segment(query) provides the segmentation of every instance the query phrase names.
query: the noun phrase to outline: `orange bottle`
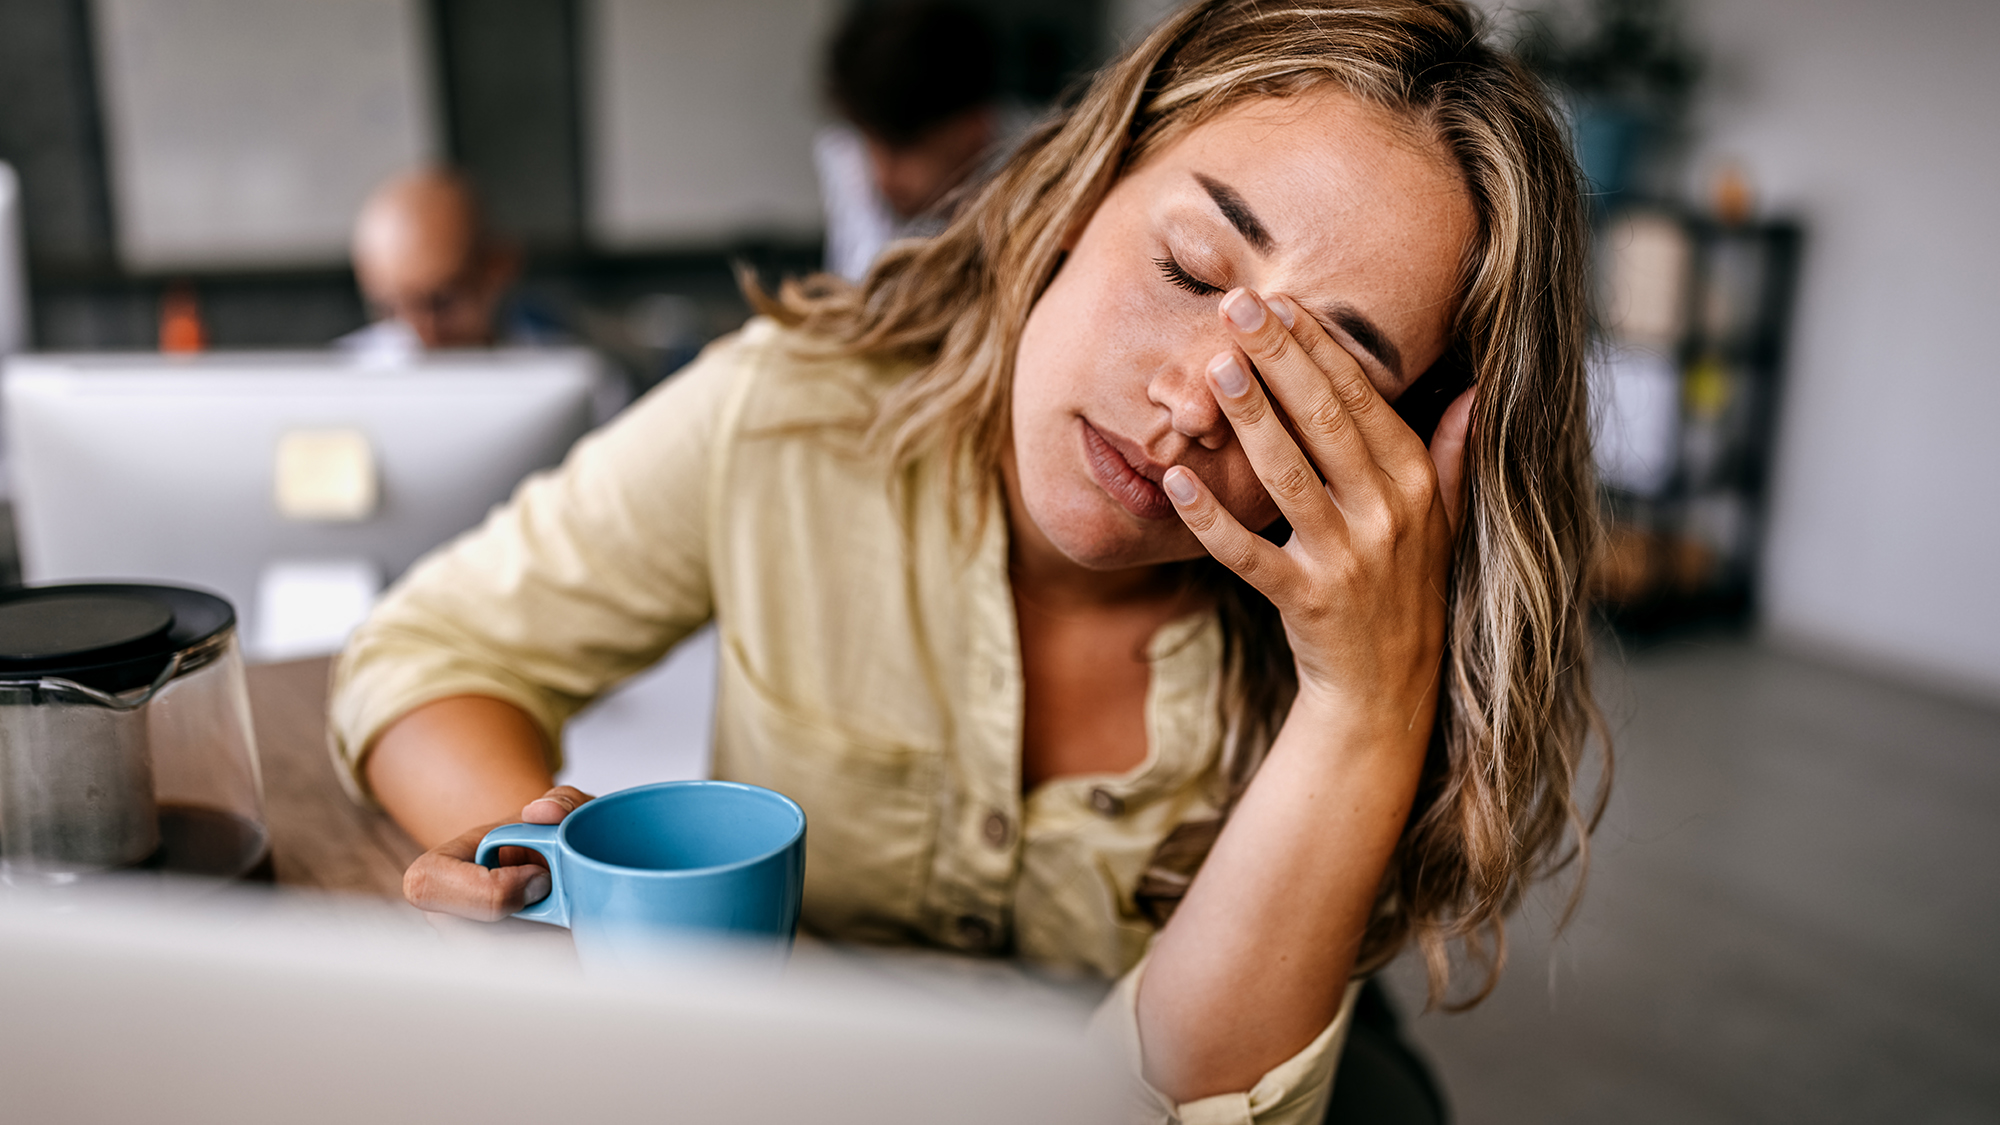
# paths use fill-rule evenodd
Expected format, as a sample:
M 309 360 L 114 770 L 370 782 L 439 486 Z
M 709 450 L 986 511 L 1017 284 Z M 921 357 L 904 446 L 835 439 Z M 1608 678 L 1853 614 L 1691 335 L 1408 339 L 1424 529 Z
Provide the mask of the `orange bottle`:
M 206 346 L 206 329 L 201 317 L 198 300 L 192 284 L 184 281 L 170 284 L 163 294 L 160 308 L 159 349 L 167 353 L 192 353 L 202 351 Z

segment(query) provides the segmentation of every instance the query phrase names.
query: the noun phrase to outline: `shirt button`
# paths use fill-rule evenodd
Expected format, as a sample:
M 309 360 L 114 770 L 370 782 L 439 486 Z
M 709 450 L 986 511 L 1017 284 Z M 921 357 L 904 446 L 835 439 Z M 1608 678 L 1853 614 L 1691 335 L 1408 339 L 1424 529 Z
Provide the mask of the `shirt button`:
M 1089 796 L 1090 805 L 1099 814 L 1106 817 L 1116 817 L 1124 813 L 1125 805 L 1123 799 L 1106 789 L 1099 787 L 1092 790 Z
M 996 849 L 1005 847 L 1010 837 L 1010 827 L 1006 816 L 997 809 L 990 811 L 983 825 L 983 835 L 987 844 Z
M 993 935 L 993 927 L 986 919 L 973 915 L 960 916 L 956 923 L 957 935 L 961 945 L 969 949 L 984 950 L 991 946 Z

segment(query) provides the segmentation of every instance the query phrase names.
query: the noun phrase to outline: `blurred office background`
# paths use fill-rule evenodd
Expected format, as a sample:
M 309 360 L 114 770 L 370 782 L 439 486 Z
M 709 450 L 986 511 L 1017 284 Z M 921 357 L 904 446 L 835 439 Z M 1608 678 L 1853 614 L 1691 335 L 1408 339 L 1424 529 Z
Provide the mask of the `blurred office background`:
M 1605 703 L 1621 758 L 1586 897 L 1569 930 L 1554 934 L 1561 894 L 1539 893 L 1524 910 L 1502 988 L 1472 1015 L 1412 1018 L 1462 1121 L 1993 1120 L 2000 1110 L 2000 864 L 2000 458 L 2000 361 L 1985 337 L 1986 309 L 2000 306 L 2000 225 L 1990 187 L 2000 169 L 2000 7 L 1984 0 L 1686 0 L 1678 5 L 1577 1 L 1538 9 L 1576 64 L 1591 28 L 1624 18 L 1666 37 L 1609 57 L 1691 63 L 1661 79 L 1669 105 L 1601 186 L 1597 217 L 1606 286 L 1623 276 L 1664 310 L 1654 323 L 1618 319 L 1608 291 L 1600 382 L 1631 457 L 1605 466 L 1626 571 L 1607 592 Z M 527 251 L 526 289 L 644 385 L 747 315 L 729 271 L 740 260 L 770 278 L 818 267 L 822 224 L 812 162 L 824 38 L 845 6 L 830 0 L 0 0 L 0 158 L 19 172 L 30 348 L 57 351 L 156 348 L 166 294 L 191 294 L 212 348 L 318 347 L 366 319 L 345 255 L 351 220 L 374 183 L 416 162 L 448 159 L 478 184 L 498 227 Z M 1008 94 L 1040 106 L 1172 7 L 1157 0 L 985 0 L 1002 38 Z M 1416 972 L 1406 964 L 1393 977 L 1408 1009 L 1422 1005 Z M 1492 6 L 1515 29 L 1529 5 Z M 1571 100 L 1586 125 L 1590 89 Z
M 831 0 L 755 0 L 726 4 L 600 0 L 368 0 L 339 4 L 213 0 L 8 0 L 0 6 L 0 153 L 23 177 L 35 346 L 48 349 L 153 347 L 163 288 L 189 282 L 215 347 L 317 346 L 365 319 L 347 264 L 347 234 L 366 193 L 386 176 L 423 161 L 448 161 L 467 171 L 499 229 L 529 251 L 530 287 L 613 343 L 643 348 L 677 332 L 713 336 L 742 318 L 726 263 L 741 258 L 773 275 L 816 267 L 821 223 L 809 139 L 826 115 L 819 98 L 824 41 L 842 7 Z M 1008 92 L 1038 104 L 1101 56 L 1098 4 L 1041 2 L 987 4 L 1003 36 Z M 660 293 L 696 302 L 691 330 L 671 307 L 641 300 Z

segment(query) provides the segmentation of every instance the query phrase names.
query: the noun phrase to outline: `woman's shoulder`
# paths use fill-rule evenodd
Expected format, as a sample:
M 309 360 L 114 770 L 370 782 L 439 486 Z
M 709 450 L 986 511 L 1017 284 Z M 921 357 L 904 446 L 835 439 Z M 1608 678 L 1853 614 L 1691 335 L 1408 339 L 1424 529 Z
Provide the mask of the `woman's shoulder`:
M 803 328 L 785 326 L 767 317 L 757 316 L 721 345 L 733 352 L 736 377 L 744 382 L 739 427 L 747 435 L 776 430 L 822 429 L 863 430 L 873 418 L 883 395 L 915 369 L 915 362 L 853 352 L 834 341 Z

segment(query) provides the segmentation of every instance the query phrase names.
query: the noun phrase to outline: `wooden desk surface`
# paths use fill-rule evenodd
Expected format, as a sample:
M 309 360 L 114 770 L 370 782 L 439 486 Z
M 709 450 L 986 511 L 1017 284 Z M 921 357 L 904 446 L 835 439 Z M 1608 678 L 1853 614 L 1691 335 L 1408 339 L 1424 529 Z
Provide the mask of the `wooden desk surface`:
M 327 749 L 325 713 L 330 660 L 317 658 L 286 663 L 249 666 L 247 676 L 265 792 L 266 811 L 277 881 L 280 885 L 369 894 L 401 902 L 402 873 L 422 850 L 384 814 L 353 803 L 340 784 Z

